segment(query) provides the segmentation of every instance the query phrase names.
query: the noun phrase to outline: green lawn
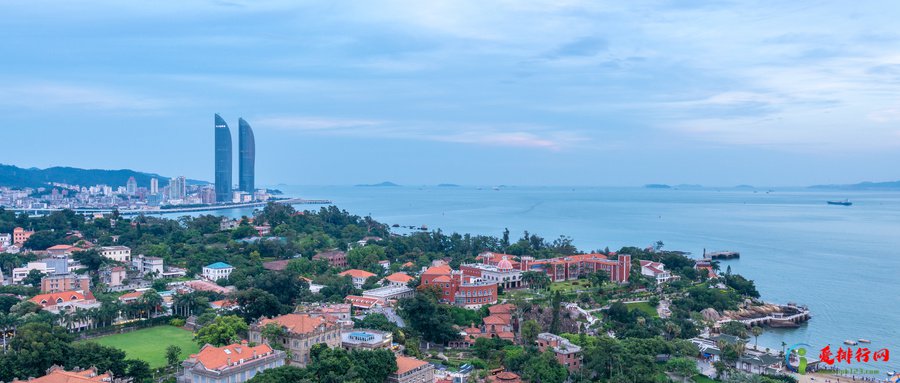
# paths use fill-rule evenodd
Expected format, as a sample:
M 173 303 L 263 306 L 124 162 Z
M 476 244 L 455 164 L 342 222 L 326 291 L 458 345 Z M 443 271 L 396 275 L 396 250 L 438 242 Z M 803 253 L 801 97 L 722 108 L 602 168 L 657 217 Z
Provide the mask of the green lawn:
M 102 345 L 116 347 L 126 352 L 128 358 L 144 360 L 153 368 L 166 366 L 165 352 L 168 345 L 176 345 L 182 349 L 181 358 L 185 359 L 188 355 L 199 352 L 199 347 L 193 339 L 192 332 L 176 327 L 166 325 L 143 329 L 121 334 L 110 335 L 88 340 Z
M 646 313 L 652 317 L 657 317 L 658 315 L 656 308 L 652 306 L 646 302 L 635 302 L 633 303 L 626 303 L 626 306 L 631 310 L 638 310 L 642 311 Z
M 550 288 L 551 292 L 559 291 L 563 293 L 571 293 L 577 290 L 591 290 L 591 285 L 589 281 L 581 279 L 575 280 L 559 282 L 551 283 Z
M 694 382 L 699 383 L 719 383 L 719 381 L 710 378 L 706 376 L 701 374 L 698 374 L 693 377 Z

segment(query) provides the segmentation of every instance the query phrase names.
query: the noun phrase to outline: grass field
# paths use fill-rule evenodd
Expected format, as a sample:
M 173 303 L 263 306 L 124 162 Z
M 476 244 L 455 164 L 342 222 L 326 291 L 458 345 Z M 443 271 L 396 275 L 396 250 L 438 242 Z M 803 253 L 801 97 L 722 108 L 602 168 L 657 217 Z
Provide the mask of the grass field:
M 706 376 L 701 374 L 698 374 L 693 377 L 694 382 L 699 383 L 719 383 L 719 381 L 710 378 Z
M 579 290 L 591 290 L 591 285 L 588 281 L 584 280 L 573 280 L 571 281 L 555 282 L 550 285 L 550 289 L 552 292 L 559 291 L 562 293 L 572 293 Z
M 633 303 L 625 303 L 629 310 L 638 310 L 642 311 L 646 313 L 652 317 L 657 317 L 658 315 L 656 308 L 652 307 L 649 303 L 645 302 L 635 302 Z
M 200 348 L 193 339 L 193 334 L 189 331 L 173 326 L 158 326 L 126 333 L 110 335 L 86 341 L 93 342 L 106 346 L 116 347 L 126 352 L 127 358 L 144 360 L 153 368 L 166 366 L 165 352 L 168 345 L 176 345 L 182 349 L 181 359 L 198 352 Z

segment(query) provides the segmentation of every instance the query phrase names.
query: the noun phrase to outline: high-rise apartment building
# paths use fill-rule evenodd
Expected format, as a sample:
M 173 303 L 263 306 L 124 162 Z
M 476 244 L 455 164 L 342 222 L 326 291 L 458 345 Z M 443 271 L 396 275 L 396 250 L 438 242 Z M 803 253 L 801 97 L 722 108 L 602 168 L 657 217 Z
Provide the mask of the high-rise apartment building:
M 169 200 L 181 200 L 185 199 L 186 195 L 186 177 L 182 176 L 171 178 L 169 186 Z
M 252 194 L 255 192 L 255 141 L 253 131 L 248 123 L 240 117 L 239 122 L 239 190 Z
M 126 185 L 126 193 L 129 195 L 135 195 L 137 192 L 137 183 L 136 179 L 132 176 L 127 180 Z
M 150 183 L 150 194 L 153 195 L 157 195 L 159 191 L 158 180 L 158 179 L 154 177 L 155 178 L 151 178 Z
M 216 201 L 219 203 L 225 203 L 231 201 L 232 193 L 232 142 L 230 130 L 226 122 L 217 114 L 215 114 L 215 179 Z

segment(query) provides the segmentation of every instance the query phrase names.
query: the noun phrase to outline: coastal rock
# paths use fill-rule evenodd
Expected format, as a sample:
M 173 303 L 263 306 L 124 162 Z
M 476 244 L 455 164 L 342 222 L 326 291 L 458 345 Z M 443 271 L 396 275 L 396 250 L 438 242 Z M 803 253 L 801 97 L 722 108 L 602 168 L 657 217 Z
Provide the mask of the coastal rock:
M 711 308 L 706 308 L 700 312 L 704 319 L 710 321 L 717 321 L 721 319 L 720 315 L 715 309 Z

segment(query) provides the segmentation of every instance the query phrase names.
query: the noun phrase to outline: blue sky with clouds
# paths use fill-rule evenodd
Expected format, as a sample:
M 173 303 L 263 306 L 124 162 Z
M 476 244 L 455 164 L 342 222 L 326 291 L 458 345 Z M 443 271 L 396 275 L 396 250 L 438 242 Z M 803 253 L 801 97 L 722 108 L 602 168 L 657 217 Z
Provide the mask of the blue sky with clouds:
M 0 3 L 0 113 L 3 117 L 1 163 L 43 167 L 58 165 L 101 168 L 129 168 L 211 180 L 213 169 L 213 112 L 222 113 L 236 133 L 237 117 L 247 118 L 256 132 L 258 177 L 260 183 L 349 184 L 387 180 L 408 184 L 451 183 L 472 184 L 631 185 L 655 182 L 669 183 L 791 185 L 900 179 L 900 3 L 896 2 L 672 1 L 602 1 L 562 0 L 506 1 L 284 1 L 58 2 L 35 0 Z

